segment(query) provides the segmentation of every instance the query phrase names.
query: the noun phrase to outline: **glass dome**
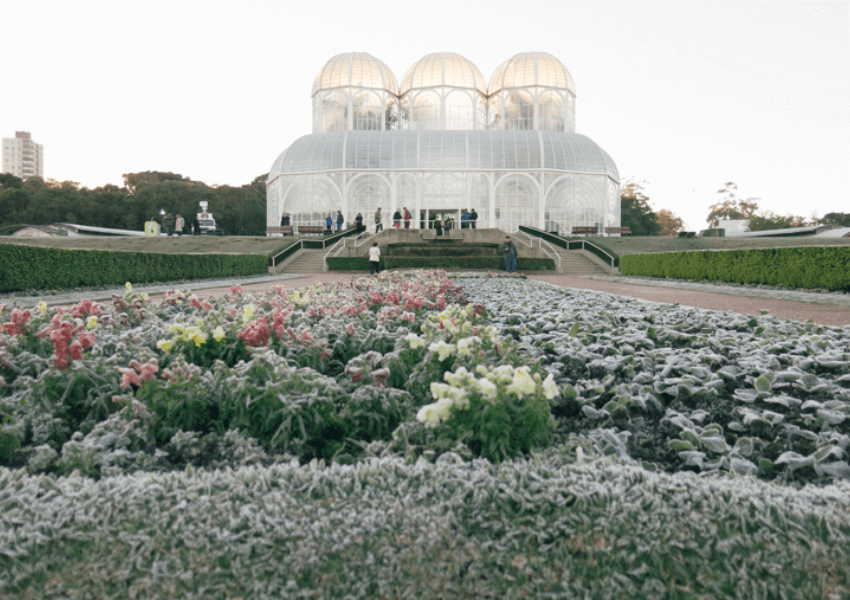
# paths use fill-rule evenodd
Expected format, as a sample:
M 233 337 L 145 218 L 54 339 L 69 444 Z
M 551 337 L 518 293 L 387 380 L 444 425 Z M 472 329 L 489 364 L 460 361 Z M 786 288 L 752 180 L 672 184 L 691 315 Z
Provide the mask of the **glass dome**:
M 398 83 L 392 71 L 381 61 L 367 53 L 359 52 L 350 52 L 336 55 L 327 62 L 317 75 L 314 81 L 312 95 L 315 96 L 319 91 L 350 87 L 385 90 L 394 95 L 398 95 Z
M 441 87 L 450 87 L 472 89 L 479 91 L 483 96 L 487 94 L 486 80 L 479 69 L 469 60 L 456 53 L 439 52 L 429 54 L 425 56 L 408 69 L 402 81 L 400 95 L 404 94 L 411 90 Z
M 570 91 L 575 96 L 574 82 L 569 72 L 557 58 L 550 54 L 543 52 L 527 52 L 517 54 L 499 66 L 490 81 L 488 90 L 489 96 L 504 90 L 522 88 L 543 87 Z

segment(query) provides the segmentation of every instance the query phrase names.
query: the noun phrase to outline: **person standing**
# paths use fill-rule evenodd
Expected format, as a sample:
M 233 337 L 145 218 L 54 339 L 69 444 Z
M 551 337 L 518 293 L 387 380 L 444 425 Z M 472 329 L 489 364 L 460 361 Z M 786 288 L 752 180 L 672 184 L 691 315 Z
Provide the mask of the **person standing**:
M 185 223 L 184 219 L 181 214 L 177 214 L 175 222 L 175 232 L 178 236 L 182 236 Z
M 399 229 L 401 228 L 402 216 L 401 212 L 398 209 L 394 212 L 393 217 L 393 224 L 394 228 Z
M 506 263 L 506 273 L 516 273 L 516 268 L 517 250 L 515 245 L 511 240 L 510 236 L 506 236 L 500 247 L 503 254 L 504 254 Z
M 470 220 L 470 214 L 467 209 L 463 209 L 461 217 L 461 229 L 468 229 Z
M 408 207 L 404 207 L 403 210 L 404 227 L 405 229 L 409 229 L 410 227 L 410 223 L 412 218 L 412 214 L 410 212 L 407 208 Z
M 446 215 L 444 221 L 443 226 L 445 231 L 445 235 L 449 235 L 449 231 L 452 229 L 453 225 L 453 219 L 450 215 Z
M 377 242 L 373 242 L 372 246 L 369 250 L 370 274 L 375 275 L 379 272 L 380 258 L 381 252 Z
M 476 229 L 476 223 L 478 218 L 478 214 L 474 208 L 471 210 L 470 217 L 470 225 L 472 229 Z
M 163 218 L 163 225 L 165 229 L 168 236 L 172 236 L 174 228 L 175 223 L 175 219 L 171 213 L 166 212 Z
M 326 233 L 330 233 L 332 230 L 333 221 L 331 213 L 328 213 L 328 214 L 325 219 L 325 229 Z
M 436 235 L 438 236 L 442 236 L 443 234 L 443 226 L 442 215 L 437 215 L 435 219 L 434 224 L 436 231 Z
M 356 230 L 358 234 L 365 230 L 363 223 L 363 218 L 361 213 L 357 213 L 356 217 L 355 218 L 355 224 Z
M 375 223 L 375 234 L 379 233 L 383 229 L 382 220 L 381 208 L 379 207 L 376 212 L 374 217 Z
M 337 232 L 343 231 L 342 230 L 342 228 L 345 220 L 343 215 L 340 210 L 339 212 L 338 210 L 336 221 L 337 225 Z

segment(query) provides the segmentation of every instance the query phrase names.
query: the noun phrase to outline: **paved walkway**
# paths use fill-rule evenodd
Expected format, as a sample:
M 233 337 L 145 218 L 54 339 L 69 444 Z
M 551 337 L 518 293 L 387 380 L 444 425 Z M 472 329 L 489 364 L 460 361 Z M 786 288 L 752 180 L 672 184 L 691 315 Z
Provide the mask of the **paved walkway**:
M 776 290 L 662 280 L 654 280 L 614 276 L 574 277 L 562 275 L 529 275 L 531 279 L 563 287 L 599 291 L 656 302 L 686 305 L 715 310 L 728 311 L 757 316 L 763 309 L 780 318 L 802 321 L 812 320 L 820 324 L 839 326 L 850 325 L 850 294 L 824 293 L 789 290 Z M 244 293 L 271 291 L 276 285 L 288 289 L 306 287 L 318 283 L 349 279 L 353 274 L 323 273 L 306 275 L 292 274 L 225 280 L 184 282 L 152 286 L 134 286 L 135 291 L 144 292 L 155 298 L 169 290 L 189 288 L 200 297 L 217 296 L 229 293 L 232 285 L 241 284 Z M 0 297 L 0 304 L 34 307 L 42 299 L 50 305 L 74 304 L 85 298 L 101 302 L 111 300 L 113 293 L 123 295 L 123 287 L 104 290 L 95 290 L 40 296 Z

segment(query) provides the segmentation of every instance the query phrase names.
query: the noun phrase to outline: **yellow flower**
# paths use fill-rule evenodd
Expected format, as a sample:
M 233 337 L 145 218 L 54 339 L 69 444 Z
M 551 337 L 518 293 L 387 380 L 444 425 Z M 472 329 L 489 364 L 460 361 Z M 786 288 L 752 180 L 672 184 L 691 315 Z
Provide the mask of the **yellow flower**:
M 247 305 L 244 307 L 242 320 L 246 323 L 252 319 L 254 315 L 254 305 Z
M 226 337 L 225 331 L 223 330 L 221 326 L 217 326 L 215 330 L 213 332 L 213 337 L 215 341 L 219 342 Z
M 97 327 L 97 325 L 98 321 L 96 316 L 89 316 L 87 319 L 86 325 L 87 329 L 93 329 Z
M 125 288 L 129 291 L 133 290 L 132 289 L 132 285 L 129 281 L 125 283 Z
M 43 313 L 46 313 L 48 309 L 48 305 L 44 301 L 40 301 L 37 308 Z
M 158 349 L 164 352 L 170 352 L 173 346 L 172 342 L 168 340 L 159 340 L 156 345 Z
M 143 301 L 147 301 L 149 297 L 148 294 L 143 292 L 144 293 L 139 294 L 139 298 Z
M 191 328 L 187 333 L 187 337 L 193 341 L 197 347 L 199 347 L 206 342 L 207 338 L 206 334 L 202 330 L 198 328 Z

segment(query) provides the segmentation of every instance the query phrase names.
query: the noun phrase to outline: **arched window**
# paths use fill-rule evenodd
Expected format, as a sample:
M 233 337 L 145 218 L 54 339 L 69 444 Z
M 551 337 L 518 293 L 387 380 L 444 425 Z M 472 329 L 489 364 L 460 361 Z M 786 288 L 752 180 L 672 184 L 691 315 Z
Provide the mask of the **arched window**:
M 475 128 L 473 101 L 467 93 L 462 91 L 453 91 L 446 98 L 446 130 L 471 130 Z
M 339 194 L 335 187 L 326 176 L 301 176 L 287 191 L 281 214 L 285 212 L 290 213 L 292 225 L 324 225 L 324 220 L 328 213 L 335 214 L 341 204 L 339 200 Z
M 347 129 L 348 115 L 348 99 L 346 95 L 340 92 L 330 92 L 322 99 L 322 132 L 343 131 Z
M 505 129 L 528 130 L 533 129 L 534 123 L 534 101 L 532 96 L 529 92 L 523 91 L 513 91 L 508 94 L 505 105 Z
M 384 119 L 382 114 L 381 103 L 380 99 L 374 94 L 369 92 L 360 92 L 354 97 L 353 102 L 354 119 L 353 128 L 356 130 L 379 130 L 384 128 Z
M 352 223 L 359 212 L 363 217 L 364 225 L 374 230 L 374 216 L 377 209 L 381 207 L 384 226 L 386 229 L 391 218 L 390 207 L 390 190 L 384 179 L 376 175 L 365 175 L 357 177 L 349 186 L 348 195 L 349 201 L 348 205 Z
M 538 222 L 537 188 L 533 181 L 524 176 L 516 175 L 507 176 L 497 185 L 495 198 L 498 227 L 509 232 L 518 231 L 520 225 L 527 225 L 536 226 Z
M 542 130 L 555 131 L 564 132 L 564 102 L 562 97 L 555 92 L 545 92 L 539 96 L 538 105 L 538 127 Z
M 417 94 L 414 98 L 411 119 L 411 129 L 422 130 L 440 130 L 440 121 L 441 103 L 439 95 L 434 92 L 426 91 Z

